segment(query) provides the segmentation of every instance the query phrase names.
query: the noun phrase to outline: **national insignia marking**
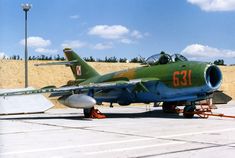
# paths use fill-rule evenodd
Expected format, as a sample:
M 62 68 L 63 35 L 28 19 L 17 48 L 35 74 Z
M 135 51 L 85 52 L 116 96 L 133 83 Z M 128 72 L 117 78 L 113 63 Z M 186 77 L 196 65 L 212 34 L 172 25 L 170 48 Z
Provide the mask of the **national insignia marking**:
M 81 66 L 79 65 L 77 66 L 76 67 L 76 72 L 78 76 L 81 76 L 82 75 L 81 70 Z

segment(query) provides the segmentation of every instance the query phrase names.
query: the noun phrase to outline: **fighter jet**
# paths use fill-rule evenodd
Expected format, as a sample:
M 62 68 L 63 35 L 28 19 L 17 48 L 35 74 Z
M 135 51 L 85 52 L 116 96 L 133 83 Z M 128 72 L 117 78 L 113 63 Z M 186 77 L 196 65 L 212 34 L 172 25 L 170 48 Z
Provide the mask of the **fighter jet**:
M 65 48 L 63 51 L 68 61 L 56 63 L 39 64 L 36 66 L 63 64 L 70 67 L 75 78 L 73 81 L 69 81 L 67 85 L 59 88 L 54 87 L 50 87 L 34 90 L 28 90 L 17 92 L 2 93 L 0 96 L 23 95 L 42 93 L 50 93 L 50 97 L 58 97 L 59 102 L 69 107 L 76 108 L 82 108 L 84 112 L 85 117 L 95 117 L 91 116 L 96 112 L 93 105 L 100 104 L 103 102 L 114 103 L 125 106 L 134 103 L 140 103 L 163 102 L 162 108 L 164 112 L 171 112 L 175 110 L 176 106 L 184 106 L 184 111 L 183 116 L 187 118 L 192 118 L 195 114 L 189 113 L 194 111 L 196 107 L 195 102 L 209 98 L 213 92 L 217 90 L 220 86 L 222 81 L 222 74 L 220 69 L 215 65 L 206 62 L 188 61 L 187 58 L 179 54 L 170 55 L 165 53 L 156 54 L 146 59 L 142 66 L 134 68 L 110 73 L 102 75 L 100 74 L 80 57 L 70 48 Z

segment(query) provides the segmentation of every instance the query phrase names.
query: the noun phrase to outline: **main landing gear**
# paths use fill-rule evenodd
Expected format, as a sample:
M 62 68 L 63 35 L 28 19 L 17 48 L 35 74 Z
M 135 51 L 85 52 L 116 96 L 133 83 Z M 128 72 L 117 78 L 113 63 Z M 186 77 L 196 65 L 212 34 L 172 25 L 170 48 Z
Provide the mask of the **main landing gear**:
M 201 118 L 208 118 L 209 116 L 213 116 L 229 118 L 235 118 L 235 116 L 222 114 L 223 113 L 217 113 L 217 114 L 212 112 L 212 110 L 215 106 L 212 104 L 200 104 L 196 109 L 196 107 L 193 103 L 192 105 L 185 106 L 184 110 L 182 111 L 179 110 L 179 114 L 180 113 L 182 112 L 184 117 L 188 118 L 192 118 L 194 114 L 198 115 Z
M 177 103 L 175 102 L 163 102 L 162 107 L 163 112 L 166 113 L 176 113 L 176 109 Z
M 163 112 L 168 113 L 179 113 L 181 112 L 180 109 L 177 108 L 177 106 L 184 106 L 184 104 L 183 103 L 173 102 L 164 102 L 162 106 L 162 108 Z M 193 118 L 195 109 L 196 109 L 195 103 L 193 102 L 189 103 L 191 104 L 185 105 L 183 112 L 183 116 L 186 118 Z
M 94 107 L 91 108 L 83 109 L 85 119 L 86 118 L 101 119 L 103 119 L 107 117 L 99 111 L 99 110 L 94 108 Z
M 221 113 L 217 113 L 217 114 L 212 112 L 212 110 L 215 106 L 209 101 L 205 101 L 207 102 L 203 104 L 199 102 L 199 104 L 196 108 L 195 102 L 190 102 L 185 104 L 181 103 L 167 102 L 163 103 L 162 108 L 164 112 L 169 113 L 183 113 L 183 116 L 186 118 L 193 118 L 195 114 L 199 116 L 201 118 L 208 118 L 209 116 L 213 116 L 229 118 L 235 118 L 235 116 L 222 114 Z M 178 109 L 177 106 L 185 106 L 184 109 Z
M 183 116 L 186 118 L 193 118 L 195 113 L 194 114 L 196 107 L 194 102 L 192 102 L 191 105 L 186 105 L 184 108 L 183 112 Z

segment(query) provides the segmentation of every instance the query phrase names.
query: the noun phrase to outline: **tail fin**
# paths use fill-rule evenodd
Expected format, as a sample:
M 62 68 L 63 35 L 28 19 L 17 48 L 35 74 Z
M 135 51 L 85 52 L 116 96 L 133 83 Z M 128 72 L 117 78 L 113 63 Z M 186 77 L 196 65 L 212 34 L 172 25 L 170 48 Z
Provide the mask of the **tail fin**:
M 99 73 L 89 65 L 75 53 L 72 49 L 68 48 L 66 48 L 63 50 L 66 57 L 68 61 L 75 61 L 74 64 L 70 65 L 70 67 L 76 80 L 83 80 L 96 76 L 100 75 L 99 74 Z

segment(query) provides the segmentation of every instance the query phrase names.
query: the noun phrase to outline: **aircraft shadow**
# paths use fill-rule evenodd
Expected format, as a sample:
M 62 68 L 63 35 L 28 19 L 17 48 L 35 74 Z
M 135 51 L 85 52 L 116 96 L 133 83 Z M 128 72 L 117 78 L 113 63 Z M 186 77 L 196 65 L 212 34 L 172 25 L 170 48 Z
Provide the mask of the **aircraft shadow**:
M 30 114 L 30 116 L 16 116 L 4 118 L 0 118 L 0 120 L 46 120 L 61 119 L 76 120 L 92 120 L 89 118 L 85 118 L 82 116 L 74 115 L 73 113 L 71 116 L 69 112 L 68 115 L 67 113 L 65 117 L 64 114 L 57 116 L 34 116 L 34 114 Z
M 187 119 L 183 117 L 183 116 L 176 113 L 165 113 L 161 110 L 150 110 L 152 111 L 148 111 L 140 113 L 102 113 L 108 117 L 106 118 L 160 118 L 173 119 L 171 118 L 180 119 Z M 197 117 L 192 118 L 195 119 L 197 119 Z
M 183 117 L 183 116 L 176 113 L 165 113 L 161 110 L 150 110 L 152 111 L 148 111 L 140 113 L 102 113 L 108 118 L 106 119 L 124 118 L 157 118 L 176 119 L 187 119 Z M 89 121 L 93 120 L 89 118 L 84 118 L 83 115 L 82 115 L 75 113 L 65 113 L 61 114 L 56 114 L 56 116 L 52 116 L 55 114 L 48 116 L 41 116 L 43 115 L 42 113 L 40 117 L 35 114 L 31 114 L 28 116 L 23 116 L 21 115 L 17 116 L 15 115 L 11 117 L 5 117 L 1 118 L 0 116 L 0 120 L 28 120 L 47 119 L 60 119 L 79 120 Z M 200 117 L 193 117 L 193 119 L 197 119 Z M 47 114 L 46 114 L 44 115 L 49 115 Z

